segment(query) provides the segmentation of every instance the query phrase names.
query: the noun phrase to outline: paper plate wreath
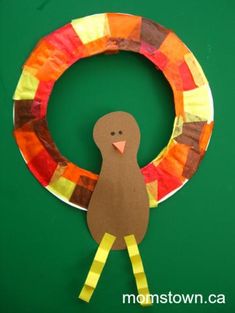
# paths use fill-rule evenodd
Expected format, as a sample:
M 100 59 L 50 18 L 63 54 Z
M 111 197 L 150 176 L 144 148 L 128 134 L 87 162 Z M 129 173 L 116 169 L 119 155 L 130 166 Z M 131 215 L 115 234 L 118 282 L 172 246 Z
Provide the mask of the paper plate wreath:
M 137 246 L 144 236 L 148 219 L 148 206 L 153 207 L 173 194 L 185 184 L 195 173 L 206 151 L 213 128 L 213 103 L 208 81 L 195 57 L 175 33 L 144 17 L 115 13 L 93 15 L 77 19 L 41 39 L 24 65 L 23 70 L 14 95 L 14 134 L 20 150 L 30 170 L 40 183 L 60 199 L 75 207 L 88 210 L 88 225 L 94 238 L 100 245 L 80 296 L 84 301 L 89 301 L 109 252 L 110 248 L 121 249 L 126 245 L 131 259 L 140 296 L 148 294 L 147 283 Z M 142 231 L 131 228 L 133 215 L 128 217 L 120 230 L 120 225 L 110 223 L 101 233 L 98 214 L 89 217 L 99 205 L 105 208 L 109 191 L 108 183 L 101 179 L 101 174 L 110 171 L 110 176 L 117 176 L 120 182 L 120 175 L 113 173 L 105 164 L 109 157 L 122 162 L 128 154 L 132 156 L 135 164 L 139 141 L 139 132 L 137 123 L 131 115 L 123 112 L 117 112 L 106 115 L 97 122 L 94 131 L 94 139 L 102 154 L 103 164 L 100 176 L 77 166 L 64 157 L 57 148 L 50 134 L 46 118 L 48 100 L 54 84 L 67 68 L 80 59 L 103 53 L 114 53 L 121 50 L 132 51 L 141 54 L 150 60 L 158 70 L 161 70 L 170 84 L 174 94 L 175 116 L 172 135 L 167 145 L 155 159 L 141 169 L 138 174 L 137 167 L 133 168 L 133 179 L 139 182 L 137 187 L 128 189 L 127 182 L 111 190 L 116 190 L 114 201 L 121 211 L 124 201 L 128 207 L 133 206 L 132 210 L 140 210 L 139 217 L 144 219 L 146 225 Z M 111 211 L 117 221 L 122 224 L 119 218 L 120 212 Z M 141 279 L 136 273 L 135 268 L 140 269 Z M 127 189 L 129 193 L 122 197 L 122 193 Z M 132 190 L 140 188 L 138 192 L 132 194 Z M 153 144 L 158 139 L 153 134 Z M 134 182 L 125 178 L 131 186 Z M 146 299 L 143 304 L 150 304 Z M 109 130 L 107 135 L 103 129 Z M 125 167 L 125 171 L 129 172 L 129 168 Z M 98 198 L 96 190 L 100 190 Z M 121 152 L 117 157 L 115 152 Z M 142 182 L 145 187 L 143 193 Z M 140 207 L 145 208 L 142 213 Z

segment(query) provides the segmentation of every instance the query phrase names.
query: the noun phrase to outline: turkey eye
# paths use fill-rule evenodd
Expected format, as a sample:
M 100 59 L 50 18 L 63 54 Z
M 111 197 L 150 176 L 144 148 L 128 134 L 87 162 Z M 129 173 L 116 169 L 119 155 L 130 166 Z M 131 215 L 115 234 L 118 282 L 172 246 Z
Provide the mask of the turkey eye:
M 115 134 L 115 132 L 113 130 L 110 134 L 112 135 L 110 136 L 114 136 Z
M 121 135 L 124 133 L 120 130 L 119 133 Z

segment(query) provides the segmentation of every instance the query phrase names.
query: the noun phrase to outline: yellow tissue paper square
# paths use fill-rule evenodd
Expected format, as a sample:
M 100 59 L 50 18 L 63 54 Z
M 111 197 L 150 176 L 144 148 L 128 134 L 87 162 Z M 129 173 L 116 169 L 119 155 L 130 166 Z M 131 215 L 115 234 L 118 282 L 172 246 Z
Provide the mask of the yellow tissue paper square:
M 93 15 L 86 17 L 73 20 L 71 23 L 75 31 L 81 40 L 83 44 L 87 44 L 88 43 L 96 40 L 103 37 L 110 35 L 110 31 L 108 21 L 107 15 L 105 14 L 95 14 L 97 15 Z
M 147 182 L 146 187 L 149 199 L 149 206 L 152 207 L 156 207 L 158 204 L 158 199 L 157 201 L 158 195 L 158 182 L 156 181 L 152 181 L 154 182 L 148 183 Z
M 207 80 L 200 65 L 192 53 L 189 53 L 184 56 L 185 61 L 187 64 L 190 70 L 193 77 L 194 81 L 197 86 L 201 86 L 207 84 Z
M 29 72 L 24 69 L 22 73 L 19 81 L 16 88 L 13 98 L 15 100 L 33 100 L 35 96 L 39 84 L 39 80 Z
M 60 177 L 60 178 L 50 183 L 46 188 L 59 197 L 65 198 L 67 200 L 70 198 L 75 188 L 76 184 L 63 177 Z
M 192 90 L 186 91 L 183 92 L 184 111 L 193 115 L 195 115 L 205 119 L 209 122 L 213 120 L 213 102 L 210 89 L 208 85 L 205 85 L 198 88 Z

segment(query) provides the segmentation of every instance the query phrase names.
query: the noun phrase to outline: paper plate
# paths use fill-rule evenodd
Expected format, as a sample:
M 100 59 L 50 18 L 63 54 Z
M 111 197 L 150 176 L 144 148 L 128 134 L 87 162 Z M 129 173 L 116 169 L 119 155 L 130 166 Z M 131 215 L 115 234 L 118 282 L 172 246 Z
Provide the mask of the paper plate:
M 57 148 L 49 132 L 46 116 L 49 97 L 55 82 L 67 68 L 80 59 L 97 54 L 125 50 L 142 54 L 152 62 L 156 68 L 161 70 L 170 84 L 174 94 L 175 118 L 172 135 L 165 149 L 152 161 L 141 169 L 144 176 L 149 197 L 150 207 L 154 207 L 180 189 L 195 173 L 206 151 L 213 128 L 213 103 L 209 84 L 199 64 L 193 54 L 176 35 L 175 33 L 152 21 L 142 17 L 117 13 L 105 13 L 79 18 L 43 38 L 37 45 L 23 66 L 23 70 L 14 95 L 14 134 L 21 153 L 30 170 L 40 183 L 52 193 L 69 204 L 81 209 L 86 209 L 98 178 L 98 175 L 77 166 L 64 157 Z M 153 145 L 157 138 L 153 135 Z

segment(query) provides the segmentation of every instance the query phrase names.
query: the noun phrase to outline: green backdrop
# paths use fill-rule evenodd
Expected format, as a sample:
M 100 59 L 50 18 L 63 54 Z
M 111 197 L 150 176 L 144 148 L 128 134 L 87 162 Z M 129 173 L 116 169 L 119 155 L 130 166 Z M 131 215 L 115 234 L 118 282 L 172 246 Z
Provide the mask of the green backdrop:
M 123 1 L 93 0 L 87 1 L 69 0 L 63 1 L 43 0 L 0 0 L 0 160 L 1 164 L 0 183 L 0 313 L 72 313 L 139 312 L 178 313 L 230 313 L 235 312 L 235 271 L 234 252 L 235 242 L 234 163 L 235 151 L 232 136 L 235 110 L 234 101 L 235 95 L 233 66 L 235 45 L 234 36 L 235 21 L 234 17 L 235 5 L 234 0 L 180 1 L 133 0 Z M 12 136 L 12 96 L 21 71 L 21 66 L 39 39 L 74 18 L 107 11 L 137 14 L 152 19 L 175 31 L 194 53 L 203 67 L 211 86 L 215 102 L 215 127 L 210 146 L 198 172 L 185 187 L 155 209 L 151 209 L 150 222 L 147 234 L 140 248 L 152 293 L 200 293 L 206 296 L 211 293 L 223 293 L 226 297 L 226 304 L 158 304 L 146 309 L 138 305 L 122 304 L 122 293 L 137 293 L 126 250 L 112 252 L 90 304 L 83 303 L 76 298 L 82 286 L 97 246 L 91 237 L 86 224 L 86 213 L 64 204 L 40 186 L 26 167 Z M 92 138 L 92 127 L 99 116 L 113 110 L 127 110 L 135 116 L 141 128 L 142 140 L 139 155 L 140 166 L 144 165 L 156 155 L 167 142 L 171 132 L 174 114 L 172 93 L 168 84 L 160 72 L 156 71 L 151 63 L 139 55 L 125 52 L 107 57 L 103 55 L 79 61 L 60 78 L 53 91 L 48 111 L 49 126 L 56 143 L 64 155 L 84 168 L 99 172 L 101 158 Z

